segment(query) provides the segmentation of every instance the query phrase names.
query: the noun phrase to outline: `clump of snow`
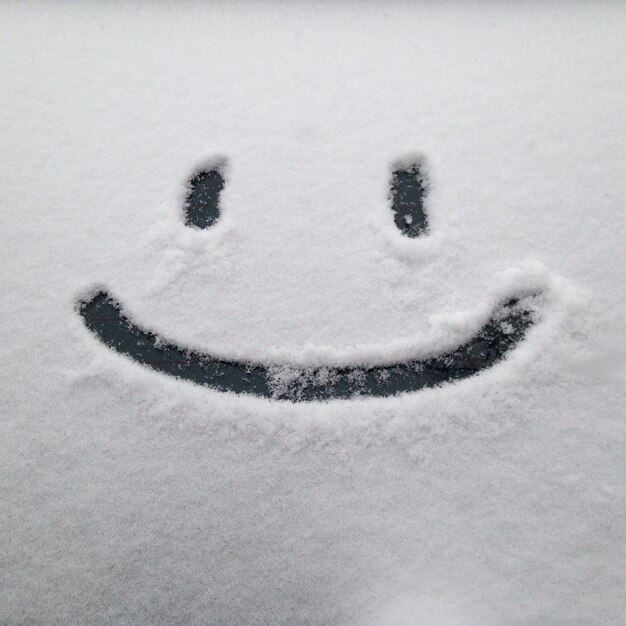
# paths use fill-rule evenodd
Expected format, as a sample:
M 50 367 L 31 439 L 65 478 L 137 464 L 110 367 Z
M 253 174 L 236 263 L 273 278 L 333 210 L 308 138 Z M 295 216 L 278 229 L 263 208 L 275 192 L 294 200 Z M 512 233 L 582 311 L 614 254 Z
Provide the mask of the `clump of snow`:
M 2 163 L 0 170 L 2 300 L 0 481 L 2 573 L 0 623 L 378 623 L 417 620 L 448 623 L 620 623 L 624 616 L 625 321 L 626 41 L 622 34 L 626 7 L 618 3 L 550 3 L 328 4 L 201 3 L 67 5 L 31 2 L 0 5 Z M 374 362 L 456 346 L 480 327 L 500 301 L 521 294 L 535 302 L 539 322 L 507 360 L 469 380 L 398 397 L 301 404 L 222 394 L 153 372 L 104 347 L 83 325 L 75 304 L 104 288 L 116 294 L 131 319 L 187 348 L 274 363 L 276 385 L 323 365 L 342 366 L 358 357 Z M 429 236 L 408 239 L 395 227 L 389 204 L 390 168 L 407 154 L 427 158 Z M 205 231 L 185 227 L 182 212 L 189 177 L 217 154 L 229 161 L 218 221 Z

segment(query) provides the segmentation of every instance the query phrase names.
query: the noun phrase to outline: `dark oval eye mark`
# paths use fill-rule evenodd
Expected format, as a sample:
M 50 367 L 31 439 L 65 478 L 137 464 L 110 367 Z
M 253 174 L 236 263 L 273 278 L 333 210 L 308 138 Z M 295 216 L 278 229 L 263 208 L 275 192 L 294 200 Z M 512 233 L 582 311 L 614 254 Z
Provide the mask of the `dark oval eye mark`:
M 220 213 L 219 202 L 219 196 L 225 184 L 225 179 L 218 166 L 209 169 L 198 171 L 191 179 L 189 183 L 189 190 L 184 207 L 185 225 L 200 229 L 207 229 L 217 221 Z
M 427 234 L 428 227 L 426 214 L 424 208 L 424 200 L 427 190 L 427 184 L 421 163 L 416 162 L 406 166 L 398 167 L 393 171 L 391 185 L 391 198 L 395 224 L 404 235 L 414 238 Z

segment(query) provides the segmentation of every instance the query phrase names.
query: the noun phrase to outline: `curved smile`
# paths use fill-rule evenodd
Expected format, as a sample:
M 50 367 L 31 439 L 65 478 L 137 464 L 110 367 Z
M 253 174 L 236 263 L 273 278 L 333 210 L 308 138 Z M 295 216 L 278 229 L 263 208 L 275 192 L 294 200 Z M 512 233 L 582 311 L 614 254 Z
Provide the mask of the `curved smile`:
M 345 399 L 357 396 L 371 396 L 380 397 L 415 391 L 467 378 L 501 361 L 523 338 L 533 322 L 531 309 L 522 307 L 516 297 L 496 307 L 491 317 L 473 337 L 452 351 L 420 359 L 409 359 L 398 362 L 381 363 L 373 366 L 358 362 L 346 367 L 320 366 L 313 368 L 301 368 L 278 363 L 265 363 L 222 359 L 207 353 L 185 349 L 138 326 L 125 315 L 119 302 L 107 293 L 101 291 L 88 300 L 79 304 L 79 312 L 88 328 L 106 346 L 158 371 L 224 392 L 246 393 L 269 398 L 297 401 Z

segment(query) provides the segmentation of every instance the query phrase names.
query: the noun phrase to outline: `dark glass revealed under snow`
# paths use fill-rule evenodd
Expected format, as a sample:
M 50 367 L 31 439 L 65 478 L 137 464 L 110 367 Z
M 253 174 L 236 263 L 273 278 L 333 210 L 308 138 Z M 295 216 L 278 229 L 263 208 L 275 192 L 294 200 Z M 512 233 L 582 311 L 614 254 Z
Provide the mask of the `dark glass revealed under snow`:
M 189 182 L 189 191 L 184 208 L 185 220 L 186 225 L 201 229 L 209 228 L 216 222 L 219 216 L 219 196 L 224 186 L 224 178 L 218 169 L 209 169 L 211 170 L 197 172 Z
M 405 235 L 413 239 L 427 233 L 427 218 L 424 208 L 424 200 L 426 193 L 425 179 L 418 164 L 413 164 L 409 168 L 395 169 L 392 176 L 391 191 L 392 209 L 396 226 Z
M 86 325 L 105 345 L 155 370 L 221 391 L 251 394 L 269 398 L 297 401 L 341 399 L 359 396 L 388 396 L 435 386 L 469 377 L 499 362 L 521 340 L 532 323 L 532 313 L 520 306 L 517 299 L 512 299 L 500 306 L 491 318 L 474 337 L 453 351 L 427 358 L 371 367 L 328 368 L 289 370 L 287 376 L 281 376 L 281 367 L 276 365 L 221 359 L 197 351 L 181 349 L 173 343 L 135 325 L 124 313 L 119 303 L 105 292 L 100 292 L 78 306 Z

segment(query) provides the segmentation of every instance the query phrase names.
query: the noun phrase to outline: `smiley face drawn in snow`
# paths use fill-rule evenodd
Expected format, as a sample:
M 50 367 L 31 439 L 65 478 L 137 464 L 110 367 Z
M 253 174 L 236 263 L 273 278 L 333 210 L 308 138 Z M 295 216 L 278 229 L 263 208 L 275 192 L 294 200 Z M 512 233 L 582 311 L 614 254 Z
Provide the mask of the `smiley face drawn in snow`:
M 533 322 L 532 310 L 521 305 L 519 298 L 511 298 L 497 306 L 490 318 L 475 335 L 454 350 L 420 359 L 416 358 L 372 364 L 356 362 L 344 367 L 324 366 L 298 368 L 282 363 L 223 359 L 210 354 L 182 348 L 133 322 L 124 314 L 122 305 L 106 291 L 101 290 L 78 303 L 78 310 L 88 328 L 106 346 L 158 371 L 221 391 L 250 394 L 270 398 L 297 401 L 343 399 L 359 396 L 388 396 L 417 390 L 467 378 L 501 361 L 523 338 Z M 404 235 L 412 239 L 428 234 L 428 223 L 424 205 L 427 183 L 419 161 L 393 170 L 390 197 L 395 224 Z M 208 229 L 219 219 L 219 196 L 225 182 L 222 172 L 216 167 L 197 172 L 192 178 L 184 210 L 185 223 L 189 228 Z

